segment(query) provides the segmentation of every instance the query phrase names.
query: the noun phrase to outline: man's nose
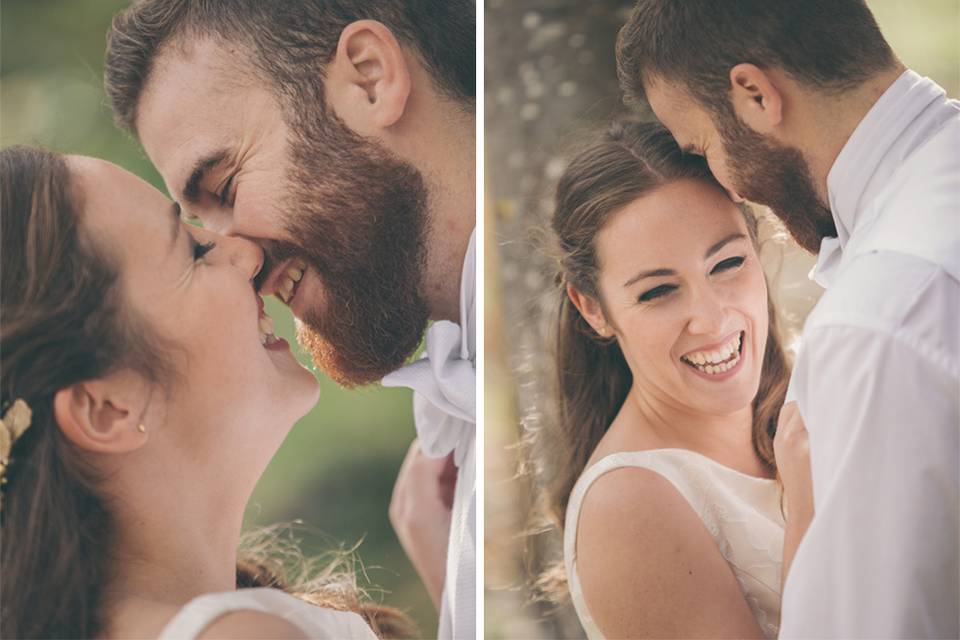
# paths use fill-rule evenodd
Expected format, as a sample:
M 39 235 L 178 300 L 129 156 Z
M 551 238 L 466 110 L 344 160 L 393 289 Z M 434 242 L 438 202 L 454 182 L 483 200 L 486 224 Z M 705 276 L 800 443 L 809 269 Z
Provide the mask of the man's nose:
M 192 220 L 199 220 L 203 227 L 205 229 L 224 236 L 229 236 L 236 235 L 233 222 L 233 217 L 228 209 L 216 207 L 196 206 L 188 208 L 187 217 Z

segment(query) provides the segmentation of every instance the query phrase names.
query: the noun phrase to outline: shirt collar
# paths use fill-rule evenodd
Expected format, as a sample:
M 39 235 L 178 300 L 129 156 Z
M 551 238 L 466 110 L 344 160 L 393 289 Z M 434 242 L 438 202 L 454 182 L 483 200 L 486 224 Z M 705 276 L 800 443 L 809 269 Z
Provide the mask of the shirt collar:
M 461 358 L 475 363 L 476 357 L 476 316 L 475 312 L 476 300 L 476 233 L 475 229 L 471 234 L 462 269 L 460 287 L 460 315 L 459 322 L 461 333 L 464 338 L 461 343 Z
M 471 444 L 476 412 L 475 374 L 476 342 L 475 294 L 476 290 L 476 253 L 475 231 L 471 234 L 462 269 L 460 285 L 460 317 L 458 323 L 444 320 L 434 322 L 426 332 L 424 353 L 421 358 L 386 376 L 381 382 L 384 387 L 407 387 L 415 390 L 414 403 L 415 422 L 422 449 L 430 457 L 441 457 L 456 448 L 457 454 L 456 460 L 459 467 Z
M 943 97 L 945 93 L 936 83 L 908 69 L 880 96 L 858 125 L 836 158 L 827 176 L 827 188 L 830 207 L 838 232 L 838 238 L 823 238 L 817 262 L 809 277 L 825 288 L 832 281 L 840 264 L 843 250 L 859 221 L 858 214 L 886 182 L 878 177 L 888 177 L 899 166 L 899 162 L 891 162 L 890 151 L 905 130 L 932 102 Z

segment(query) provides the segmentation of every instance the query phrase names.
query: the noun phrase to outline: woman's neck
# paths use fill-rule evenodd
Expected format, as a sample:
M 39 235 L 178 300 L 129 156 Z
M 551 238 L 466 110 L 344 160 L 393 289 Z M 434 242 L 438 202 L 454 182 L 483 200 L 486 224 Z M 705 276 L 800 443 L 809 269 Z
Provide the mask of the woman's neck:
M 708 413 L 700 412 L 652 392 L 639 389 L 635 384 L 631 389 L 620 412 L 610 430 L 618 429 L 625 440 L 634 440 L 643 448 L 681 448 L 695 451 L 711 458 L 720 463 L 753 475 L 766 473 L 753 448 L 752 441 L 752 407 L 748 406 L 733 413 Z
M 222 496 L 216 496 L 184 486 L 177 490 L 171 485 L 180 483 L 164 478 L 164 491 L 141 492 L 135 487 L 118 502 L 115 550 L 113 554 L 113 574 L 105 594 L 105 604 L 112 636 L 122 636 L 121 630 L 127 630 L 158 617 L 163 618 L 163 623 L 190 600 L 205 593 L 228 591 L 236 589 L 236 560 L 245 501 L 241 502 Z

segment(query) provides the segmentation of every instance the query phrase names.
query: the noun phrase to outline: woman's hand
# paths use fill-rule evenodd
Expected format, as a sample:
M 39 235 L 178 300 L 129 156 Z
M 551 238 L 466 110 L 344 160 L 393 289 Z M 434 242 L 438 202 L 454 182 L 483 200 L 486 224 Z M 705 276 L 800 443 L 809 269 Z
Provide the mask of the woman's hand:
M 795 401 L 784 405 L 780 413 L 777 430 L 774 440 L 774 450 L 778 471 L 783 485 L 786 502 L 786 524 L 782 573 L 782 582 L 785 583 L 796 550 L 814 515 L 814 508 L 808 434 Z
M 452 458 L 453 454 L 441 459 L 428 458 L 421 451 L 418 441 L 414 440 L 405 458 L 397 477 L 389 509 L 390 521 L 404 549 L 427 589 L 438 611 L 444 582 L 453 500 L 457 471 Z

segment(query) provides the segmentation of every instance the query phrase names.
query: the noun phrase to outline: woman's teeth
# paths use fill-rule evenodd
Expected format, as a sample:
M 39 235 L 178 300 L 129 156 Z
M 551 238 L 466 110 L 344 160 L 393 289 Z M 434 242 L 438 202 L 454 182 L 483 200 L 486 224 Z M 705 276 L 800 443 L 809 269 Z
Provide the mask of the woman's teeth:
M 697 352 L 685 355 L 681 359 L 702 372 L 712 375 L 723 373 L 737 365 L 741 356 L 740 351 L 742 331 L 719 350 L 706 352 Z
M 288 304 L 293 296 L 293 292 L 297 283 L 301 280 L 306 269 L 306 265 L 302 262 L 298 261 L 289 266 L 281 278 L 276 294 L 284 303 Z
M 274 324 L 272 318 L 265 316 L 261 316 L 259 320 L 260 341 L 263 346 L 277 341 L 278 339 L 274 334 Z

